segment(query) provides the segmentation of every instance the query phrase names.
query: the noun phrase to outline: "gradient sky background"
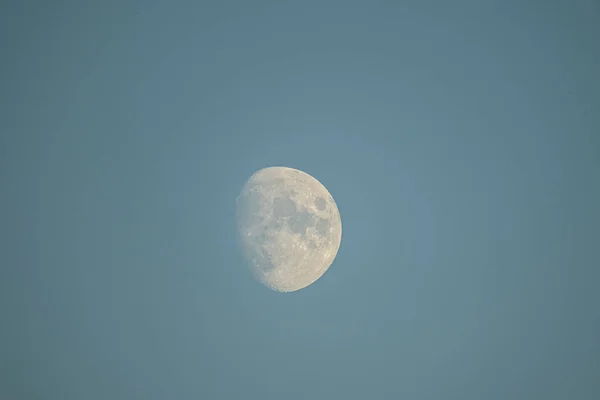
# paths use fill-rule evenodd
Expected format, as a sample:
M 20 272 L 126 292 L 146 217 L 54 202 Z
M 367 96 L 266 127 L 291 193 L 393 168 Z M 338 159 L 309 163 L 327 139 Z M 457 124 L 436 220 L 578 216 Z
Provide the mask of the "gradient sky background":
M 598 400 L 600 396 L 600 49 L 600 2 L 584 1 L 131 1 L 8 1 L 0 13 L 1 67 L 0 202 L 0 398 L 5 400 L 314 399 Z M 280 164 L 304 170 L 324 183 L 338 203 L 344 227 L 341 250 L 331 269 L 312 286 L 292 294 L 273 293 L 253 280 L 235 246 L 234 203 L 245 180 L 258 168 Z

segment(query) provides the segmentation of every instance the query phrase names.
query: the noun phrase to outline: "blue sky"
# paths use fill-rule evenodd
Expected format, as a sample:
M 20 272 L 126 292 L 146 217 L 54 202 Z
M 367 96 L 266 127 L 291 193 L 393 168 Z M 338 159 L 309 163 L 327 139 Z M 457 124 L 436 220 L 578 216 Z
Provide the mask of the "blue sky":
M 600 7 L 596 1 L 304 1 L 138 2 L 124 1 L 35 2 L 6 5 L 0 21 L 4 61 L 1 68 L 0 223 L 0 398 L 13 399 L 342 399 L 600 399 L 600 307 L 599 283 L 600 193 L 600 54 L 598 47 Z M 343 222 L 342 246 L 333 265 L 320 280 L 302 291 L 286 294 L 273 293 L 254 281 L 235 246 L 235 200 L 245 180 L 256 170 L 273 164 L 299 168 L 320 180 L 335 197 Z

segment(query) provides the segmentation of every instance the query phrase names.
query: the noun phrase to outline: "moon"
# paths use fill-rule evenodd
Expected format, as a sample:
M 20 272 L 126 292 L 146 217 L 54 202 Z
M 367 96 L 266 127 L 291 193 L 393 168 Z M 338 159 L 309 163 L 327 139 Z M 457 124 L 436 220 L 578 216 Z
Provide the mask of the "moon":
M 246 182 L 237 200 L 236 218 L 239 237 L 243 255 L 256 279 L 269 288 L 281 292 L 293 292 L 309 286 L 321 277 L 333 263 L 341 243 L 342 229 L 340 213 L 334 199 L 324 185 L 307 173 L 296 169 L 285 167 L 268 167 L 255 172 Z

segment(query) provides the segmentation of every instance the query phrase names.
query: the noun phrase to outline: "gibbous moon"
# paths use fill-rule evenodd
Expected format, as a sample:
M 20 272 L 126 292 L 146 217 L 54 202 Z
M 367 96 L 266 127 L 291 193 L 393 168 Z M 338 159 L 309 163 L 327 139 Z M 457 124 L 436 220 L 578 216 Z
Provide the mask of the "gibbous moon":
M 237 201 L 237 220 L 239 236 L 244 256 L 254 276 L 265 285 L 275 291 L 284 292 L 297 291 L 310 285 L 322 276 L 334 261 L 340 246 L 342 233 L 341 218 L 336 204 L 330 193 L 317 179 L 302 171 L 285 167 L 268 167 L 260 170 L 253 174 L 245 184 Z

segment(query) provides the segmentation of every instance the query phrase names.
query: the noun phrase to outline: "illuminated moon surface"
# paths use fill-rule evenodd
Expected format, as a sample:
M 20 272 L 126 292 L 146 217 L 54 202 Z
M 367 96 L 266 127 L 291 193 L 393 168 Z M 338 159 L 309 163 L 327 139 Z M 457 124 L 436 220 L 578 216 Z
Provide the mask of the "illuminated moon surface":
M 326 272 L 336 257 L 341 241 L 342 230 L 340 214 L 333 198 L 326 188 L 316 179 L 307 173 L 287 167 L 268 167 L 260 170 L 253 174 L 245 184 L 237 201 L 237 223 L 239 236 L 244 256 L 254 276 L 267 287 L 280 292 L 290 292 L 299 290 L 312 284 Z

